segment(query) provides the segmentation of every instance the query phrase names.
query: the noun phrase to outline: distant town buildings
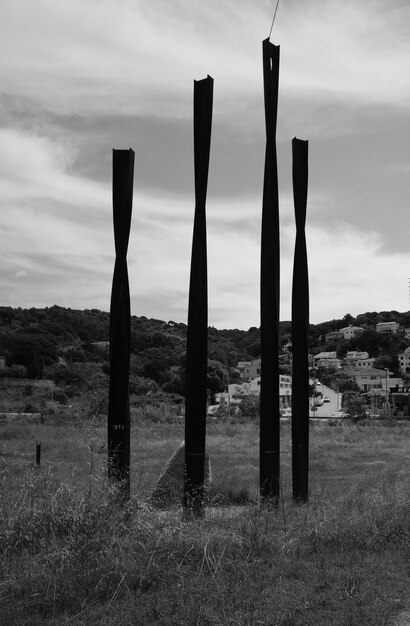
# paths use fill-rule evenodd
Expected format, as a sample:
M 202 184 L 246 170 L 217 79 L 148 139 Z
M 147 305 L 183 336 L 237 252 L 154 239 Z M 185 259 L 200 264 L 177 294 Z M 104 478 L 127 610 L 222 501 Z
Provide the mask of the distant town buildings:
M 344 360 L 343 365 L 344 370 L 350 367 L 360 368 L 364 369 L 365 368 L 373 367 L 376 358 L 369 358 L 368 352 L 364 351 L 348 351 Z
M 325 341 L 326 343 L 337 342 L 342 341 L 344 337 L 342 333 L 338 331 L 331 331 L 325 334 Z
M 406 373 L 410 372 L 410 347 L 406 348 L 403 352 L 398 354 L 398 358 L 400 370 L 401 372 Z
M 363 392 L 367 392 L 375 390 L 386 391 L 393 387 L 400 386 L 404 383 L 401 378 L 391 377 L 391 372 L 375 368 L 368 368 L 364 369 L 358 368 L 353 370 L 350 377 L 358 386 Z
M 326 343 L 333 342 L 339 342 L 343 340 L 347 340 L 351 339 L 355 337 L 365 330 L 361 327 L 355 326 L 348 326 L 338 330 L 330 331 L 325 334 L 325 339 Z
M 337 358 L 337 354 L 336 351 L 330 351 L 328 352 L 321 352 L 318 354 L 313 356 L 314 366 L 315 368 L 320 367 L 331 368 L 335 368 L 337 369 L 341 367 L 341 360 Z
M 376 332 L 381 333 L 397 333 L 397 332 L 399 328 L 399 324 L 396 322 L 393 321 L 389 322 L 380 322 L 376 324 Z
M 249 379 L 253 379 L 260 375 L 261 371 L 261 358 L 250 361 L 242 361 L 238 362 L 237 368 L 239 372 L 241 379 L 245 381 Z
M 343 335 L 343 340 L 348 340 L 353 338 L 362 333 L 365 330 L 361 327 L 355 326 L 347 326 L 349 327 L 342 328 L 338 331 Z
M 256 395 L 260 393 L 260 375 L 248 381 L 238 384 L 232 384 L 228 385 L 228 394 L 224 393 L 218 394 L 219 398 L 219 401 L 235 401 L 234 396 L 249 395 Z M 280 407 L 286 408 L 291 405 L 292 385 L 292 378 L 288 375 L 279 375 L 279 385 Z

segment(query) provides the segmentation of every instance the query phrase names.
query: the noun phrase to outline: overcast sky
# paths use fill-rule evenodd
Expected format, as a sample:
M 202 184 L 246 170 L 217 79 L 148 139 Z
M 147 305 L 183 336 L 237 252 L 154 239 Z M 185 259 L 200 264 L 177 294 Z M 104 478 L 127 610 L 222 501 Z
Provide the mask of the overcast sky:
M 223 329 L 259 326 L 259 277 L 261 209 L 265 142 L 262 71 L 262 40 L 268 36 L 276 1 L 259 0 L 0 0 L 0 269 L 1 305 L 27 307 L 60 306 L 109 310 L 114 254 L 111 194 L 112 148 L 133 148 L 136 152 L 133 214 L 128 256 L 132 310 L 134 315 L 186 322 L 194 205 L 192 116 L 193 80 L 214 77 L 214 108 L 207 209 L 208 233 L 209 324 Z M 307 236 L 310 282 L 310 318 L 313 323 L 367 311 L 409 310 L 410 244 L 410 2 L 406 0 L 281 0 L 270 41 L 281 46 L 278 141 L 281 236 L 281 319 L 290 319 L 291 280 L 295 232 L 291 183 L 291 141 L 294 136 L 309 140 L 309 189 L 307 213 Z

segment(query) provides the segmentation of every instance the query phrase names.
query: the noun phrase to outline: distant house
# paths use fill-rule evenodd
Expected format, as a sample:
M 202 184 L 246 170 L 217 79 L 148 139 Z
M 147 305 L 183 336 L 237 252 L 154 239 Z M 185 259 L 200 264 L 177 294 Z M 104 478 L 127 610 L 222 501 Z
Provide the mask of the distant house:
M 349 377 L 352 381 L 356 383 L 363 392 L 368 392 L 374 390 L 385 390 L 394 387 L 402 385 L 402 380 L 399 378 L 394 378 L 390 376 L 390 372 L 375 368 L 369 368 L 363 369 L 355 367 Z
M 261 371 L 261 359 L 260 358 L 250 361 L 242 361 L 238 362 L 237 368 L 239 371 L 241 379 L 245 381 L 251 379 L 253 379 L 260 375 Z
M 368 359 L 370 357 L 369 356 L 368 352 L 364 351 L 348 351 L 345 358 L 345 362 L 354 362 L 360 360 Z
M 328 352 L 322 352 L 318 354 L 313 356 L 314 367 L 319 367 L 334 368 L 338 369 L 341 365 L 341 360 L 337 358 L 337 354 L 336 351 L 330 351 Z
M 404 338 L 409 341 L 410 341 L 410 328 L 405 328 L 404 331 Z
M 292 352 L 285 352 L 281 354 L 279 354 L 279 363 L 283 365 L 291 365 L 292 363 L 293 357 Z
M 399 324 L 396 322 L 393 321 L 389 322 L 380 322 L 376 324 L 376 332 L 381 333 L 397 333 L 397 332 L 399 328 Z
M 376 360 L 375 358 L 368 358 L 366 359 L 361 359 L 357 360 L 354 364 L 356 367 L 364 369 L 373 367 Z
M 221 402 L 228 401 L 232 402 L 233 395 L 258 395 L 260 392 L 260 376 L 241 384 L 230 384 L 228 387 L 228 394 L 224 393 L 218 394 L 216 399 Z M 281 407 L 288 407 L 291 405 L 292 387 L 292 379 L 290 375 L 279 375 L 279 399 Z
M 362 333 L 364 329 L 362 327 L 354 326 L 347 326 L 349 327 L 342 328 L 338 331 L 342 334 L 344 339 L 347 340 L 351 339 Z
M 376 358 L 369 358 L 368 352 L 364 351 L 348 351 L 344 360 L 343 365 L 343 370 L 351 370 L 351 368 L 360 368 L 364 369 L 373 367 Z
M 344 338 L 342 333 L 338 331 L 331 331 L 325 334 L 325 342 L 327 343 L 334 342 L 338 342 L 342 340 Z
M 402 352 L 398 354 L 398 358 L 400 370 L 401 372 L 406 373 L 410 372 L 410 347 L 408 348 L 407 348 Z

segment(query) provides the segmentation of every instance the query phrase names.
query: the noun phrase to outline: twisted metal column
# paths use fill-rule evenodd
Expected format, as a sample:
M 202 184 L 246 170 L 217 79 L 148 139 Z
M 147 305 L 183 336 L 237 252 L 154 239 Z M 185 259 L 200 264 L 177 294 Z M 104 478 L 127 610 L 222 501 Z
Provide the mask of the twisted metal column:
M 280 47 L 271 44 L 269 38 L 263 41 L 263 64 L 266 143 L 262 214 L 261 251 L 261 274 L 260 295 L 261 317 L 261 378 L 260 401 L 260 494 L 263 499 L 277 499 L 279 495 L 280 465 L 279 361 L 279 270 L 280 266 L 279 249 L 279 208 L 276 139 L 276 134 Z
M 213 79 L 209 76 L 201 81 L 194 81 L 194 154 L 195 176 L 195 208 L 189 294 L 186 367 L 185 453 L 184 508 L 190 513 L 199 516 L 203 514 L 204 498 L 204 476 L 206 424 L 207 382 L 207 328 L 208 324 L 207 279 L 206 217 L 205 213 L 209 163 L 212 119 L 213 93 Z
M 293 162 L 292 166 L 296 235 L 294 258 L 292 294 L 292 349 L 293 353 L 292 376 L 292 465 L 293 499 L 305 501 L 308 499 L 308 465 L 309 443 L 309 376 L 308 353 L 309 311 L 309 294 L 308 271 L 305 229 L 307 202 L 308 178 L 308 142 L 294 138 L 292 142 L 292 148 Z
M 118 482 L 121 492 L 126 499 L 130 495 L 130 423 L 129 400 L 130 328 L 130 298 L 126 255 L 128 247 L 132 208 L 134 161 L 134 150 L 113 150 L 113 220 L 116 257 L 113 276 L 110 311 L 110 367 L 108 425 L 108 476 Z

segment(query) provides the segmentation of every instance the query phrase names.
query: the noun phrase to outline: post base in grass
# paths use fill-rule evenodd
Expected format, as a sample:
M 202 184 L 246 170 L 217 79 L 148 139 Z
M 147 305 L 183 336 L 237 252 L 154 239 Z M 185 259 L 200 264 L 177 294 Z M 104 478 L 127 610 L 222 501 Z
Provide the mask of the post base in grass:
M 260 454 L 260 462 L 261 466 L 260 470 L 261 476 L 267 477 L 260 485 L 260 498 L 261 504 L 277 504 L 279 497 L 279 491 L 280 487 L 279 482 L 279 451 L 262 451 Z

